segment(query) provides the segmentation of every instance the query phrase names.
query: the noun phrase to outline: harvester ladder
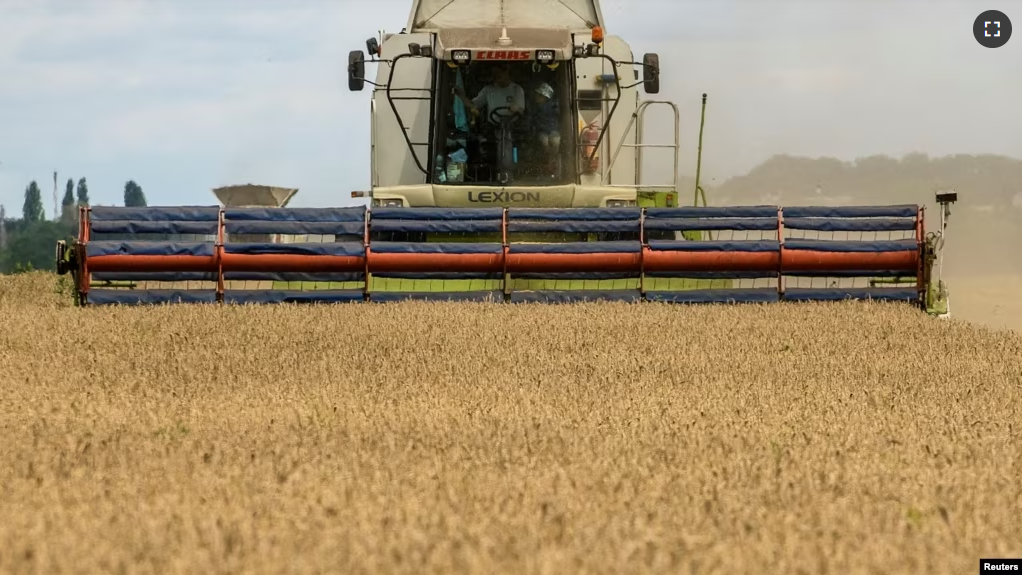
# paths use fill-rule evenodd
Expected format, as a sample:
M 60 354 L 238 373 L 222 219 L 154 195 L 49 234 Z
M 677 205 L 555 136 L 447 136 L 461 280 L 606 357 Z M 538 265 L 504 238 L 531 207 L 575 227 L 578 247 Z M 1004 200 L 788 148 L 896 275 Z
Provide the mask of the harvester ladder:
M 601 184 L 610 187 L 620 187 L 676 190 L 678 181 L 680 143 L 680 116 L 678 108 L 673 101 L 649 100 L 641 103 L 632 116 L 629 123 L 626 127 L 604 174 Z M 644 115 L 649 106 L 654 104 L 666 105 L 672 109 L 674 125 L 674 144 L 652 144 L 643 142 L 643 123 Z M 670 148 L 674 149 L 673 160 L 672 184 L 653 184 L 647 185 L 642 183 L 642 152 L 643 148 Z M 612 169 L 623 147 L 635 148 L 635 182 L 631 184 L 604 184 L 609 180 Z M 636 127 L 635 143 L 625 143 L 631 128 L 635 125 Z

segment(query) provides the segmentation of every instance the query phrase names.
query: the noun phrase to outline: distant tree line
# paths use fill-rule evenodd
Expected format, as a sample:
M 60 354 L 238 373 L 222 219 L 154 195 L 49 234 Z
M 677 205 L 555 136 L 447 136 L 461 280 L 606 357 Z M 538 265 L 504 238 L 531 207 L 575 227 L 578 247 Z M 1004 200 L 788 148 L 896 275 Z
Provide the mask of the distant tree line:
M 77 236 L 78 207 L 91 205 L 87 180 L 83 176 L 76 184 L 72 178 L 67 180 L 59 214 L 55 214 L 54 220 L 46 218 L 41 189 L 36 181 L 30 182 L 25 190 L 20 219 L 10 218 L 8 214 L 0 224 L 0 274 L 13 273 L 24 270 L 55 270 L 55 246 L 57 241 Z M 148 205 L 142 187 L 130 179 L 124 186 L 123 205 L 131 207 L 142 207 Z

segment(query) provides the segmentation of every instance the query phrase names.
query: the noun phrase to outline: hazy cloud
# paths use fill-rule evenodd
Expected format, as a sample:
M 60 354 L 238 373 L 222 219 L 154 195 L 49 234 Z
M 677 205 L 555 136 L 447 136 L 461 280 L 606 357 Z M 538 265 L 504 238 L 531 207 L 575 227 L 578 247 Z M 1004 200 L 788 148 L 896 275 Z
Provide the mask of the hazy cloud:
M 260 182 L 299 187 L 296 205 L 345 204 L 350 190 L 367 188 L 369 151 L 368 92 L 348 93 L 344 76 L 347 53 L 381 28 L 395 32 L 405 25 L 410 2 L 226 0 L 2 0 L 0 8 L 0 201 L 16 212 L 26 183 L 36 178 L 46 190 L 55 168 L 62 178 L 87 176 L 94 203 L 119 203 L 125 179 L 138 180 L 152 203 L 213 203 L 209 188 L 227 183 Z M 985 152 L 1021 155 L 1021 54 L 1015 37 L 1001 50 L 982 49 L 972 38 L 972 21 L 982 9 L 997 8 L 1022 23 L 1019 2 L 1002 1 L 981 7 L 967 0 L 722 0 L 621 0 L 602 3 L 609 33 L 625 37 L 636 53 L 659 52 L 663 69 L 662 96 L 679 102 L 682 115 L 682 170 L 693 171 L 701 92 L 710 96 L 705 144 L 705 175 L 719 179 L 745 171 L 775 153 L 836 156 L 845 159 L 874 154 Z

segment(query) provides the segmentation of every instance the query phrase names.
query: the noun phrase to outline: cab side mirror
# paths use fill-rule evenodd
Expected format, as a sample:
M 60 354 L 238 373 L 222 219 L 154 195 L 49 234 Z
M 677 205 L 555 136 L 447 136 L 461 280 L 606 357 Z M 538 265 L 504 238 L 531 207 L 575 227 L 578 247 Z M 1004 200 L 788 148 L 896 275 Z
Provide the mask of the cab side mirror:
M 646 53 L 643 58 L 643 79 L 644 91 L 649 94 L 655 94 L 659 93 L 659 58 L 657 54 L 653 53 Z
M 350 51 L 349 57 L 348 72 L 348 83 L 350 91 L 362 91 L 365 84 L 365 55 L 363 51 L 359 50 Z

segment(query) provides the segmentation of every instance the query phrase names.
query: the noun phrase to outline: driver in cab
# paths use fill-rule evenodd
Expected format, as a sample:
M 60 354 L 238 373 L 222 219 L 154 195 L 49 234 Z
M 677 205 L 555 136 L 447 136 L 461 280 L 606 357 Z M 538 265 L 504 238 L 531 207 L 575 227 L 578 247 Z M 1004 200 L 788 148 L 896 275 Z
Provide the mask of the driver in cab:
M 481 89 L 475 98 L 469 99 L 461 87 L 456 87 L 454 92 L 471 111 L 474 116 L 479 115 L 480 109 L 485 106 L 489 114 L 505 117 L 509 115 L 523 112 L 525 105 L 525 96 L 522 87 L 511 81 L 510 72 L 507 64 L 499 63 L 493 67 L 493 81 Z

